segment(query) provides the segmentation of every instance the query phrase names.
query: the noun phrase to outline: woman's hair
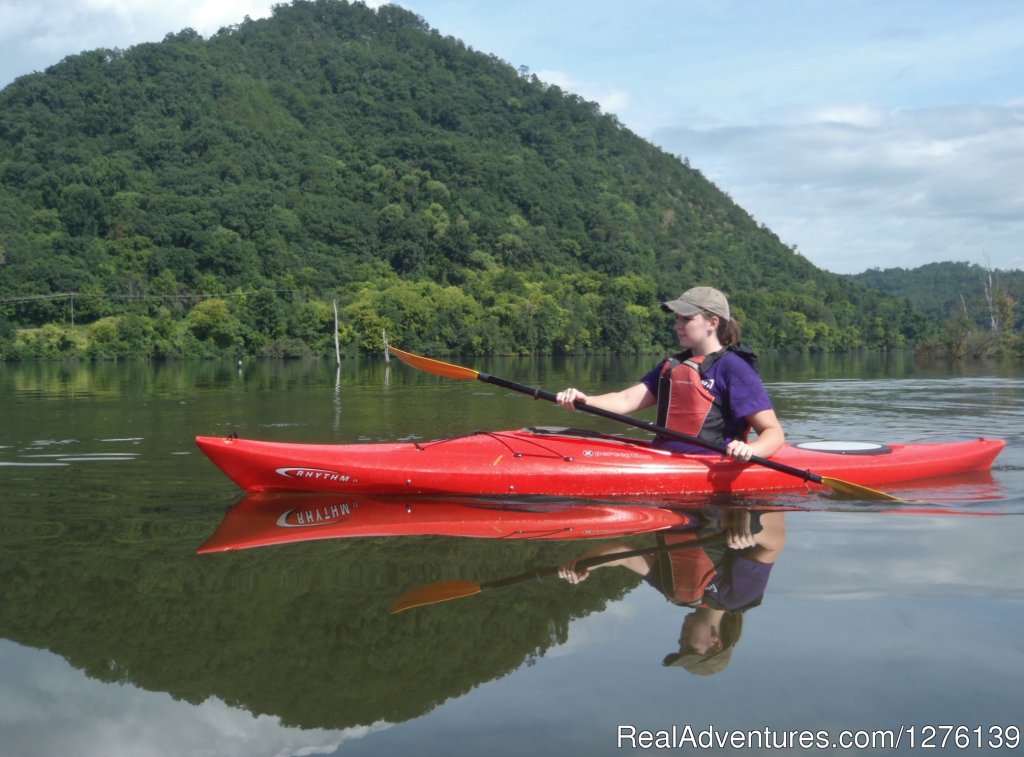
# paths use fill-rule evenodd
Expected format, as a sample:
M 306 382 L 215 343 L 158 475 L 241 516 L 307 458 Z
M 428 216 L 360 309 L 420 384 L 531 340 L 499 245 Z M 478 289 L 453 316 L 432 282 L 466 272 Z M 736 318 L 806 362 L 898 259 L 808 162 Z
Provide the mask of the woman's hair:
M 741 338 L 741 331 L 737 322 L 733 319 L 726 319 L 709 312 L 705 312 L 704 315 L 707 320 L 713 317 L 719 317 L 719 323 L 716 334 L 720 343 L 725 347 L 739 345 Z

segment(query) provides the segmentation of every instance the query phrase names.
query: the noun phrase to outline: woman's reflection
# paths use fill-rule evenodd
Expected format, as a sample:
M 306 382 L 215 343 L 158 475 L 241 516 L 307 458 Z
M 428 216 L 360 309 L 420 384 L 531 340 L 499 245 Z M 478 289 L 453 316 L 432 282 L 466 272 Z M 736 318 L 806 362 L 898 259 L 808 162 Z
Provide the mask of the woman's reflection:
M 721 671 L 728 665 L 742 630 L 743 612 L 761 603 L 773 565 L 786 543 L 784 512 L 753 512 L 743 507 L 693 511 L 699 527 L 682 531 L 668 531 L 657 534 L 659 544 L 683 544 L 720 532 L 724 538 L 703 545 L 655 554 L 629 556 L 602 564 L 592 569 L 619 566 L 633 570 L 674 604 L 695 609 L 683 619 L 678 650 L 666 656 L 663 665 L 680 666 L 696 675 L 710 675 Z M 558 576 L 573 584 L 586 580 L 590 570 L 576 570 L 576 561 L 593 556 L 610 556 L 620 552 L 635 552 L 635 547 L 621 543 L 606 543 L 562 564 Z

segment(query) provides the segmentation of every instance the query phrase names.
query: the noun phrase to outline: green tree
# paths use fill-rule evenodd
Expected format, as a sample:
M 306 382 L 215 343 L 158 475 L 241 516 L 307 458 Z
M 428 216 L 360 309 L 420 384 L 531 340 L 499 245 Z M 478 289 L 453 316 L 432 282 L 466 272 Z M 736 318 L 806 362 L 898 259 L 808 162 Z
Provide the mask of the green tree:
M 226 349 L 237 345 L 242 332 L 241 322 L 231 313 L 227 300 L 219 299 L 209 299 L 200 302 L 190 310 L 187 316 L 192 333 L 199 341 L 209 341 L 215 344 L 218 348 Z

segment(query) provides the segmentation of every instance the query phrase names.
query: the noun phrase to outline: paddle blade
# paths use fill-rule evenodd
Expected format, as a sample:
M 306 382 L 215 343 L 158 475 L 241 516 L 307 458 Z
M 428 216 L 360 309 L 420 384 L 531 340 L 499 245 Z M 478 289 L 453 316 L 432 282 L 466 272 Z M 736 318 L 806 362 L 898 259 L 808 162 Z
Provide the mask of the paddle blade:
M 426 585 L 411 590 L 399 597 L 389 610 L 390 614 L 394 614 L 414 608 L 474 595 L 480 592 L 482 588 L 480 584 L 466 580 L 449 580 Z
M 420 370 L 440 376 L 455 379 L 477 379 L 480 373 L 473 369 L 436 360 L 409 353 L 389 345 L 387 348 L 390 353 L 409 365 Z
M 892 495 L 860 485 L 838 479 L 821 476 L 821 482 L 825 485 L 840 493 L 856 498 L 863 499 L 877 499 L 895 501 L 903 501 L 899 497 Z

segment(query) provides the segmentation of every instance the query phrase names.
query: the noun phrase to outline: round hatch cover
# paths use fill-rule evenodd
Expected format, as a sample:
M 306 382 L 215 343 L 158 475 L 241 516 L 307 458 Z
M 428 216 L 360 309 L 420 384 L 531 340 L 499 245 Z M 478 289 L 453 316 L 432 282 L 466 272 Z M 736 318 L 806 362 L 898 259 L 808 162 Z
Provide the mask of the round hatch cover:
M 891 448 L 882 444 L 871 442 L 827 441 L 813 441 L 796 444 L 797 449 L 835 454 L 870 455 L 891 453 Z

